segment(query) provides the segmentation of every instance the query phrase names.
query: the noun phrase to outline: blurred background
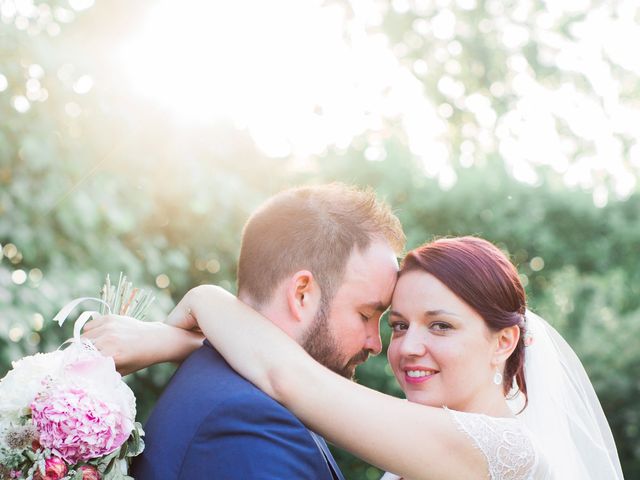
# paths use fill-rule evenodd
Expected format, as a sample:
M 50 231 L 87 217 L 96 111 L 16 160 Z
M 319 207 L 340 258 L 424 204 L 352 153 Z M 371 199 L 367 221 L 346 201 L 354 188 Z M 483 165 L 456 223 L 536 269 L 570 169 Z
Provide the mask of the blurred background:
M 23 355 L 55 349 L 71 334 L 70 325 L 60 329 L 50 318 L 72 297 L 97 295 L 106 273 L 124 272 L 136 285 L 153 290 L 157 298 L 151 319 L 160 319 L 190 286 L 215 282 L 232 291 L 241 229 L 250 212 L 271 194 L 289 186 L 338 180 L 372 187 L 395 208 L 406 230 L 409 249 L 440 235 L 474 234 L 496 242 L 516 262 L 533 308 L 560 330 L 578 353 L 594 383 L 615 435 L 626 478 L 640 478 L 640 348 L 640 200 L 637 183 L 640 172 L 640 57 L 633 46 L 640 44 L 640 11 L 636 1 L 556 0 L 360 0 L 184 1 L 0 0 L 0 378 Z M 161 364 L 129 377 L 143 421 L 175 367 Z M 383 354 L 359 369 L 360 382 L 400 396 Z M 342 452 L 336 452 L 347 479 L 378 479 L 379 471 Z

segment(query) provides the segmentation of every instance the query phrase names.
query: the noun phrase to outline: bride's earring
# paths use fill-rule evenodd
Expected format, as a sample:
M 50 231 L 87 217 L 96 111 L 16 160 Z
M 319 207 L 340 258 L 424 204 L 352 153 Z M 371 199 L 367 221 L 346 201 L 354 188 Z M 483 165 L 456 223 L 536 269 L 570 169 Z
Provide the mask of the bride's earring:
M 497 369 L 493 377 L 493 383 L 496 385 L 501 385 L 503 382 L 503 375 Z

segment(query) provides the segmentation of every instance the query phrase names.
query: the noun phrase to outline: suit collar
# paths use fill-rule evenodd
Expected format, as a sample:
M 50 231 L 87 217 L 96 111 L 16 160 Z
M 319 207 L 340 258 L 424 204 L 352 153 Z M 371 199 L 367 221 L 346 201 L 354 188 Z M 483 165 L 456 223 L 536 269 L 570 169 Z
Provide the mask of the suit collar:
M 345 480 L 326 443 L 322 437 L 311 431 L 309 432 L 322 452 L 325 458 L 333 476 L 337 480 Z

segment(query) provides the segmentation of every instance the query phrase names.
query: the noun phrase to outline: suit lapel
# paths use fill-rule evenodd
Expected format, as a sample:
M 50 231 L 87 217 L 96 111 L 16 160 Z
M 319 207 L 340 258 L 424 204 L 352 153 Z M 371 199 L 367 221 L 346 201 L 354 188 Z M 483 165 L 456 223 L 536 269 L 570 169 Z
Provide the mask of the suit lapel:
M 325 459 L 334 479 L 337 480 L 345 480 L 332 455 L 329 450 L 327 445 L 323 438 L 313 432 L 309 431 L 312 437 L 321 451 Z

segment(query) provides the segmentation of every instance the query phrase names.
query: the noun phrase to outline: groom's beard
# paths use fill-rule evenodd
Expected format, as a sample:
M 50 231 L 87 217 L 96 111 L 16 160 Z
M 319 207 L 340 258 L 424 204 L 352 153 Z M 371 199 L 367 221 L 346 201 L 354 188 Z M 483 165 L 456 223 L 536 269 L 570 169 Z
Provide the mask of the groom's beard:
M 370 350 L 363 350 L 349 360 L 345 362 L 339 348 L 338 343 L 331 333 L 328 323 L 328 308 L 321 306 L 318 311 L 312 325 L 306 333 L 304 341 L 302 343 L 303 348 L 317 361 L 336 373 L 348 379 L 353 379 L 355 372 L 355 367 L 367 360 L 370 353 Z

